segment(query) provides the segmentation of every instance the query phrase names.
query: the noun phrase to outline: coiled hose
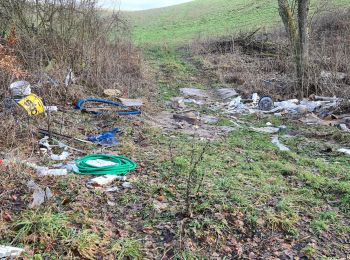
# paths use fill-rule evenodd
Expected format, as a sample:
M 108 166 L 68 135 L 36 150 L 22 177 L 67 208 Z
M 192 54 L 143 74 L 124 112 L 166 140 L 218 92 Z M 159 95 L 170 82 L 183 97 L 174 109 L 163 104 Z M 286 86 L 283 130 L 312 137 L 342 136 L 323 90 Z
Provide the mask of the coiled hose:
M 80 172 L 76 172 L 77 174 L 88 175 L 125 175 L 136 168 L 136 163 L 130 159 L 123 156 L 116 156 L 104 154 L 98 154 L 86 156 L 76 160 L 76 164 Z M 102 160 L 111 162 L 115 163 L 114 165 L 102 166 L 101 167 L 92 165 L 87 162 L 95 160 Z
M 125 109 L 129 109 L 129 107 L 123 105 L 115 102 L 101 99 L 93 98 L 89 98 L 87 99 L 78 101 L 76 106 L 79 110 L 83 110 L 85 109 L 84 104 L 87 103 L 96 103 L 107 104 L 116 107 L 120 107 Z M 142 111 L 138 110 L 132 110 L 130 111 L 119 111 L 115 112 L 116 114 L 121 115 L 140 115 Z M 94 112 L 94 114 L 103 114 L 103 112 Z

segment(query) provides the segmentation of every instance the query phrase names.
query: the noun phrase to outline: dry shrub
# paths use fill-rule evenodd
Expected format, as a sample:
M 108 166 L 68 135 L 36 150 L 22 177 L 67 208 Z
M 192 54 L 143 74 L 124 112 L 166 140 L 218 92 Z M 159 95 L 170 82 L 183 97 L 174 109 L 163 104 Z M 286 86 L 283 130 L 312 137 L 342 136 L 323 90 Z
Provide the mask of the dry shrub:
M 0 25 L 0 29 L 9 32 L 11 28 L 15 27 L 18 40 L 13 47 L 22 64 L 30 73 L 28 80 L 32 83 L 41 86 L 40 94 L 44 95 L 47 102 L 57 102 L 71 98 L 63 83 L 69 69 L 75 73 L 77 84 L 84 86 L 88 95 L 101 95 L 103 88 L 119 88 L 127 96 L 135 96 L 146 93 L 141 89 L 148 88 L 147 82 L 143 76 L 142 61 L 135 47 L 127 39 L 128 31 L 118 14 L 106 14 L 98 9 L 94 0 L 50 0 L 34 1 L 10 0 L 0 3 L 0 11 L 5 17 L 9 17 L 11 21 L 5 21 Z M 54 80 L 57 84 L 47 81 L 48 77 Z M 10 80 L 3 87 L 7 87 Z
M 350 14 L 350 10 L 335 10 L 334 12 L 330 12 L 316 17 L 313 23 L 311 38 L 312 46 L 310 50 L 309 86 L 313 88 L 311 91 L 317 94 L 329 95 L 331 96 L 335 95 L 341 97 L 350 95 Z M 330 72 L 335 75 L 338 73 L 344 73 L 347 75 L 345 79 L 341 80 L 334 78 L 319 78 L 322 71 Z
M 230 72 L 225 75 L 223 75 L 223 81 L 226 83 L 231 84 L 235 83 L 234 84 L 242 85 L 244 84 L 244 80 L 242 80 L 240 74 L 238 73 L 232 72 Z
M 248 96 L 257 91 L 260 95 L 270 95 L 277 99 L 282 99 L 298 97 L 298 89 L 296 85 L 294 59 L 290 52 L 289 42 L 286 34 L 282 28 L 264 32 L 256 31 L 249 33 L 239 33 L 229 37 L 219 37 L 199 40 L 192 44 L 191 49 L 196 55 L 200 55 L 204 60 L 205 67 L 215 72 L 222 83 L 235 88 Z M 314 17 L 310 37 L 310 50 L 309 65 L 305 74 L 307 86 L 306 97 L 312 94 L 343 97 L 350 95 L 350 10 L 342 11 L 336 10 L 337 16 L 332 13 L 320 13 Z M 321 77 L 322 71 L 331 73 L 334 77 L 325 78 Z M 343 79 L 336 79 L 337 73 L 344 73 L 348 75 Z
M 287 78 L 287 74 L 293 74 L 293 63 L 285 49 L 288 43 L 282 31 L 277 30 L 270 32 L 261 32 L 243 33 L 241 32 L 236 35 L 229 38 L 224 37 L 213 39 L 211 38 L 203 40 L 191 46 L 192 51 L 197 55 L 201 55 L 204 59 L 205 69 L 213 70 L 224 85 L 231 86 L 237 90 L 244 96 L 248 98 L 253 92 L 257 92 L 261 95 L 271 95 L 279 99 L 283 99 L 294 94 L 293 81 Z

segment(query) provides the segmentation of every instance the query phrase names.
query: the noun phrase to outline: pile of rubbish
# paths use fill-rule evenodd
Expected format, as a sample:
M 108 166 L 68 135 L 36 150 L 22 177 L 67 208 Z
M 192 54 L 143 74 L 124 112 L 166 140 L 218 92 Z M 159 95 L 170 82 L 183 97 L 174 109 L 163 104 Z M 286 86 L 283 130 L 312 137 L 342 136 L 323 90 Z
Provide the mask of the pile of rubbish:
M 264 96 L 260 97 L 257 93 L 253 93 L 250 98 L 244 98 L 237 93 L 234 89 L 226 88 L 211 90 L 205 90 L 193 88 L 184 88 L 179 90 L 184 96 L 172 98 L 171 103 L 171 107 L 179 111 L 188 109 L 188 105 L 192 104 L 201 106 L 206 105 L 214 112 L 220 112 L 227 115 L 246 114 L 260 113 L 267 114 L 272 114 L 277 117 L 288 116 L 298 117 L 301 122 L 310 125 L 322 125 L 335 126 L 344 131 L 350 132 L 350 100 L 333 97 L 326 97 L 313 95 L 306 99 L 301 100 L 295 99 L 280 101 L 274 101 L 272 97 L 268 96 Z M 182 113 L 175 117 L 181 117 Z
M 272 98 L 268 96 L 260 97 L 258 102 L 256 102 L 257 94 L 255 93 L 252 98 L 253 102 L 249 103 L 243 103 L 239 97 L 236 98 L 229 103 L 227 107 L 227 112 L 231 113 L 235 113 L 239 112 L 272 114 L 275 116 L 280 117 L 287 115 L 299 117 L 301 122 L 310 125 L 322 125 L 335 126 L 344 131 L 350 131 L 350 114 L 346 114 L 346 112 L 350 112 L 350 101 L 334 97 L 325 97 L 312 95 L 309 99 L 297 100 L 299 99 L 293 99 L 282 101 L 274 102 Z
M 273 100 L 267 96 L 260 99 L 258 107 L 263 113 L 274 114 L 275 116 L 292 115 L 299 117 L 300 121 L 308 125 L 316 125 L 335 126 L 344 131 L 350 132 L 350 101 L 334 97 L 325 97 L 312 95 L 309 99 L 297 100 L 299 99 L 294 99 L 278 102 L 265 101 L 269 99 Z M 265 105 L 268 102 L 274 106 L 269 105 L 267 110 Z
M 276 116 L 293 115 L 303 117 L 312 114 L 314 118 L 318 117 L 320 119 L 316 121 L 314 120 L 310 121 L 303 119 L 300 121 L 310 124 L 335 125 L 343 123 L 348 125 L 350 122 L 350 114 L 336 115 L 343 111 L 341 108 L 346 108 L 350 113 L 350 101 L 334 97 L 324 97 L 312 95 L 309 99 L 297 100 L 299 99 L 293 99 L 282 101 L 274 101 L 271 97 L 267 96 L 259 97 L 257 93 L 254 93 L 251 99 L 243 100 L 240 96 L 235 98 L 228 103 L 224 104 L 227 113 L 257 113 L 272 114 Z M 343 119 L 333 123 L 327 121 L 333 121 L 337 119 Z

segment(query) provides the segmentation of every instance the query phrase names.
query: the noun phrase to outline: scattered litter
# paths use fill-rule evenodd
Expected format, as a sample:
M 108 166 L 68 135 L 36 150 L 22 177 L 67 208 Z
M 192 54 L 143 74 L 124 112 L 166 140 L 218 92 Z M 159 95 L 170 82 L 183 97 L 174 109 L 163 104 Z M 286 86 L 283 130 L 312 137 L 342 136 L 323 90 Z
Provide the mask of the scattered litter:
M 51 150 L 52 146 L 48 143 L 49 138 L 50 137 L 46 136 L 40 140 L 39 141 L 39 145 L 40 145 L 48 149 L 49 150 Z
M 338 152 L 344 153 L 348 155 L 350 155 L 350 149 L 342 148 L 343 149 L 338 149 Z
M 45 112 L 45 108 L 43 103 L 41 99 L 36 95 L 35 94 L 31 94 L 18 101 L 18 104 L 22 106 L 27 112 L 29 116 L 35 116 L 41 114 Z
M 297 103 L 300 101 L 297 99 L 290 99 L 292 100 L 287 100 L 279 102 L 274 102 L 274 105 L 277 107 L 282 108 L 286 110 L 291 112 L 296 113 L 296 111 L 298 107 Z
M 74 73 L 72 69 L 69 69 L 69 70 L 66 76 L 65 81 L 65 86 L 68 87 L 70 85 L 75 83 L 76 81 L 76 79 Z
M 94 188 L 103 187 L 109 185 L 115 181 L 116 180 L 126 181 L 126 177 L 125 176 L 111 175 L 104 175 L 92 179 L 85 185 L 89 188 Z
M 116 89 L 106 89 L 103 91 L 104 95 L 111 97 L 117 97 L 123 94 L 122 93 L 120 90 Z
M 265 96 L 263 97 L 259 100 L 258 105 L 259 109 L 263 111 L 268 111 L 272 110 L 274 106 L 274 102 L 272 98 L 268 96 Z
M 24 249 L 19 248 L 15 247 L 0 245 L 0 259 L 12 259 L 16 258 L 20 256 L 23 251 L 24 253 Z
M 98 159 L 90 159 L 92 160 L 87 160 L 86 163 L 87 165 L 96 167 L 101 168 L 99 167 L 104 167 L 118 165 L 118 163 L 106 160 Z
M 228 107 L 229 106 L 231 108 L 238 108 L 241 104 L 241 100 L 242 100 L 241 96 L 239 96 L 235 98 L 229 103 Z
M 185 101 L 184 103 L 184 98 L 182 97 L 174 97 L 172 98 L 171 99 L 171 104 L 172 108 L 177 109 L 182 109 L 186 108 Z
M 68 174 L 68 170 L 66 169 L 51 169 L 47 167 L 38 166 L 35 168 L 38 174 L 38 175 L 43 176 L 64 176 Z
M 55 161 L 63 161 L 67 159 L 67 158 L 72 154 L 67 151 L 68 147 L 60 142 L 59 141 L 57 145 L 53 145 L 49 144 L 49 138 L 50 137 L 46 136 L 39 141 L 39 145 L 46 148 L 48 152 L 51 159 Z M 52 149 L 56 147 L 63 149 L 62 153 L 60 154 L 54 154 L 52 150 Z
M 46 187 L 45 189 L 46 199 L 48 200 L 53 197 L 53 195 L 50 189 L 48 188 L 50 187 Z
M 123 188 L 127 189 L 131 189 L 134 187 L 128 182 L 124 182 L 122 185 Z
M 51 154 L 50 157 L 52 160 L 57 161 L 63 161 L 67 159 L 71 154 L 69 152 L 65 151 L 62 152 L 62 153 L 58 155 L 59 154 Z
M 115 202 L 108 200 L 107 203 L 109 206 L 116 206 L 117 204 Z
M 95 114 L 111 113 L 115 113 L 118 115 L 137 115 L 141 114 L 141 110 L 132 110 L 127 106 L 111 101 L 100 99 L 92 98 L 88 98 L 90 99 L 80 100 L 78 101 L 77 106 L 78 109 L 83 111 L 88 112 Z M 100 106 L 91 107 L 87 107 L 86 108 L 85 103 L 97 104 Z M 100 105 L 109 105 L 106 107 L 107 106 L 102 107 Z M 125 109 L 121 111 L 115 109 Z
M 44 107 L 45 111 L 46 112 L 58 112 L 58 107 L 56 106 L 46 106 Z
M 347 126 L 346 124 L 339 124 L 339 128 L 343 131 L 348 132 L 350 132 L 350 130 Z
M 321 124 L 321 122 L 324 121 L 319 118 L 314 114 L 309 114 L 305 117 L 300 119 L 299 120 L 305 124 L 310 125 L 316 125 Z
M 39 148 L 39 153 L 42 157 L 43 156 L 47 155 L 48 149 L 46 148 Z
M 181 87 L 180 92 L 186 96 L 193 96 L 198 97 L 205 98 L 209 97 L 208 93 L 204 90 L 195 88 L 182 88 Z
M 190 124 L 194 125 L 198 125 L 199 123 L 200 122 L 198 112 L 197 115 L 193 112 L 187 112 L 189 113 L 179 114 L 175 114 L 174 113 L 173 118 L 180 121 L 185 121 Z
M 64 165 L 62 165 L 61 164 L 60 169 L 65 169 L 70 172 L 79 172 L 79 170 L 75 162 L 73 161 L 74 162 L 70 162 Z
M 270 122 L 267 122 L 266 125 L 267 126 L 271 126 L 274 125 Z
M 133 99 L 119 98 L 120 101 L 122 105 L 126 106 L 127 107 L 139 107 L 143 106 L 143 101 L 140 99 Z
M 324 79 L 331 79 L 342 80 L 346 79 L 347 75 L 346 73 L 338 72 L 321 71 L 320 77 Z
M 283 111 L 284 113 L 284 108 L 280 107 L 275 107 L 277 108 L 274 108 L 270 110 L 265 111 L 261 110 L 263 113 L 268 114 L 273 114 L 278 113 L 282 115 L 281 111 L 282 112 Z
M 300 103 L 301 106 L 305 106 L 307 108 L 308 112 L 313 112 L 320 108 L 321 108 L 322 104 L 322 102 L 318 101 L 312 101 L 306 100 L 302 100 Z
M 259 95 L 257 93 L 253 93 L 252 98 L 253 104 L 258 104 L 258 103 L 260 99 Z
M 11 93 L 12 98 L 18 101 L 19 100 L 31 94 L 31 86 L 29 82 L 25 81 L 17 81 L 12 83 L 11 83 L 9 88 Z
M 274 134 L 279 132 L 280 130 L 280 128 L 274 127 L 265 127 L 257 128 L 251 127 L 250 129 L 256 132 L 263 133 Z
M 67 169 L 58 169 L 60 168 L 50 169 L 49 167 L 39 166 L 33 163 L 25 161 L 20 161 L 15 159 L 13 160 L 2 160 L 0 161 L 0 165 L 3 164 L 7 165 L 12 163 L 19 164 L 19 163 L 27 167 L 34 169 L 37 173 L 38 175 L 43 176 L 63 176 L 68 174 L 68 173 Z
M 277 112 L 283 110 L 293 114 L 304 114 L 309 112 L 313 112 L 321 108 L 322 104 L 322 102 L 318 101 L 314 101 L 304 100 L 300 101 L 296 99 L 290 99 L 292 100 L 288 100 L 279 102 L 275 102 L 274 105 L 277 107 L 272 109 L 271 108 L 271 112 Z
M 323 119 L 319 118 L 319 117 L 312 113 L 313 114 L 308 114 L 308 115 L 298 120 L 308 125 L 318 125 L 333 126 L 337 126 L 344 131 L 346 131 L 345 125 L 347 127 L 349 125 L 348 117 L 343 117 L 343 118 L 332 115 L 330 115 L 326 117 Z M 344 126 L 339 126 L 342 125 Z
M 49 135 L 52 136 L 65 139 L 68 140 L 72 140 L 80 142 L 89 144 L 93 144 L 92 142 L 85 140 L 69 136 L 61 134 L 51 131 L 50 131 L 43 129 L 39 129 L 39 134 L 43 135 L 44 137 Z M 67 147 L 67 148 L 75 150 L 81 152 L 85 153 L 84 152 L 77 149 L 75 149 L 66 145 L 61 142 L 59 142 L 62 148 L 63 147 Z
M 104 132 L 98 135 L 91 135 L 87 137 L 87 140 L 94 143 L 101 144 L 99 145 L 111 146 L 119 144 L 119 141 L 115 138 L 115 134 L 120 132 L 120 130 L 119 128 L 115 128 L 107 132 Z
M 114 192 L 119 191 L 119 188 L 117 187 L 112 187 L 104 189 L 105 192 Z
M 200 106 L 205 104 L 205 101 L 201 100 L 197 100 L 188 98 L 180 97 L 173 97 L 172 99 L 171 97 L 172 107 L 175 109 L 182 108 L 186 108 L 186 104 L 195 104 Z
M 278 147 L 280 151 L 290 151 L 290 149 L 286 146 L 280 143 L 279 138 L 278 140 L 278 136 L 273 136 L 272 139 L 272 143 Z
M 32 203 L 28 206 L 31 208 L 34 208 L 39 206 L 50 199 L 53 195 L 50 189 L 47 187 L 44 189 L 42 188 L 38 185 L 32 180 L 27 183 L 27 187 L 32 190 L 33 190 L 33 196 L 32 194 L 33 199 Z
M 134 170 L 136 167 L 136 163 L 130 159 L 122 156 L 116 156 L 104 154 L 98 154 L 94 155 L 90 155 L 76 160 L 76 164 L 80 172 L 75 172 L 76 174 L 89 175 L 125 175 L 129 172 Z
M 102 145 L 109 146 L 118 145 L 119 143 L 119 142 L 115 137 L 113 133 L 108 132 L 95 136 L 89 136 L 88 139 L 89 141 Z

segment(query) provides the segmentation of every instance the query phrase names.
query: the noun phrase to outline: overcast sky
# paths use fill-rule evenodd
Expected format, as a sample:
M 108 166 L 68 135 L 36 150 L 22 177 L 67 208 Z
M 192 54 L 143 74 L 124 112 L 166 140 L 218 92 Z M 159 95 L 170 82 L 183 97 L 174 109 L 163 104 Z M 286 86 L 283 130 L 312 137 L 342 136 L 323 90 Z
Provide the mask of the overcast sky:
M 125 10 L 142 10 L 155 8 L 168 6 L 182 3 L 191 1 L 189 0 L 153 0 L 155 1 L 149 0 L 99 0 L 100 5 L 105 8 L 109 8 Z

